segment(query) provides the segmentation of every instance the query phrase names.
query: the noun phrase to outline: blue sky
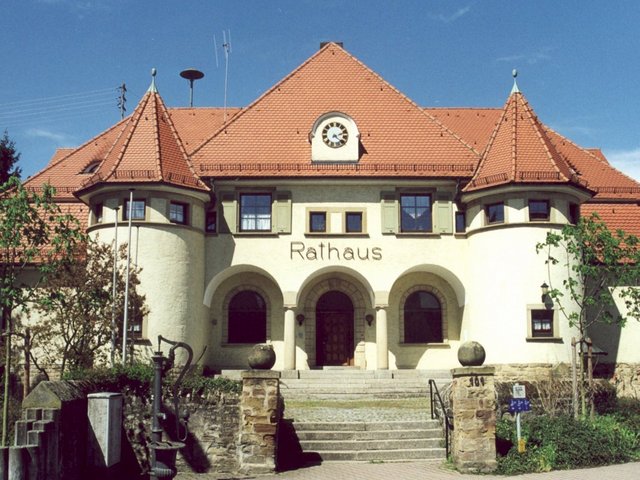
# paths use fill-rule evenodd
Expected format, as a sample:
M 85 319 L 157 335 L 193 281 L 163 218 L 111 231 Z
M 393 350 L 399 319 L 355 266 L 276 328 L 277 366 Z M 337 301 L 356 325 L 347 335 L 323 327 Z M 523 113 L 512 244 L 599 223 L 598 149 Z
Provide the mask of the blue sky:
M 493 0 L 432 1 L 324 0 L 251 1 L 183 0 L 4 0 L 0 25 L 0 131 L 6 128 L 22 155 L 21 164 L 25 178 L 44 168 L 56 148 L 81 145 L 120 119 L 116 88 L 124 82 L 127 87 L 127 108 L 130 113 L 150 84 L 150 68 L 158 68 L 157 87 L 168 106 L 188 106 L 188 85 L 178 72 L 193 66 L 205 72 L 205 78 L 195 84 L 194 106 L 223 106 L 224 96 L 224 54 L 221 46 L 223 29 L 231 31 L 227 104 L 244 107 L 314 53 L 322 40 L 343 41 L 346 49 L 421 106 L 502 107 L 512 86 L 511 69 L 519 69 L 518 84 L 541 120 L 583 147 L 600 147 L 615 166 L 640 181 L 640 2 L 633 0 L 612 2 L 543 0 L 524 2 Z M 219 62 L 216 68 L 215 35 Z

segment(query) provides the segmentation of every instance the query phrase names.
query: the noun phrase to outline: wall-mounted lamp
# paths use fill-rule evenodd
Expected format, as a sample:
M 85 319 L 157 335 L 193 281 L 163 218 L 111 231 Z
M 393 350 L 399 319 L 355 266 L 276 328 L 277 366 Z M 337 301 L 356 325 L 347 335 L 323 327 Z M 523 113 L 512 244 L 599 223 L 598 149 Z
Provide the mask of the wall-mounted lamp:
M 540 286 L 542 295 L 541 298 L 542 302 L 545 303 L 550 300 L 549 295 L 549 287 L 545 282 Z
M 365 316 L 365 319 L 369 327 L 370 326 L 371 326 L 373 322 L 374 318 L 374 316 L 370 314 L 369 314 Z
M 303 322 L 304 324 L 305 316 L 302 314 L 298 314 L 296 317 L 297 322 L 299 326 L 302 326 Z

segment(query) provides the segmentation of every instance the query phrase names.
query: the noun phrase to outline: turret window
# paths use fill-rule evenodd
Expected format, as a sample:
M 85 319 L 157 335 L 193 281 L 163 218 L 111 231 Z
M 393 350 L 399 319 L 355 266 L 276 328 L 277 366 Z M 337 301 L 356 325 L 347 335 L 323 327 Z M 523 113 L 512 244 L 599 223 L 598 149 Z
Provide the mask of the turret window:
M 172 202 L 170 203 L 169 220 L 173 223 L 182 224 L 184 225 L 188 223 L 188 205 L 184 203 Z
M 145 200 L 133 200 L 130 209 L 130 204 L 129 200 L 125 200 L 123 211 L 123 220 L 129 220 L 129 213 L 131 209 L 131 220 L 145 220 L 145 214 L 146 204 Z
M 550 217 L 550 206 L 548 200 L 529 200 L 529 221 L 549 221 Z
M 491 204 L 486 206 L 485 210 L 486 220 L 488 224 L 504 223 L 505 218 L 504 215 L 504 203 L 500 202 L 500 203 Z

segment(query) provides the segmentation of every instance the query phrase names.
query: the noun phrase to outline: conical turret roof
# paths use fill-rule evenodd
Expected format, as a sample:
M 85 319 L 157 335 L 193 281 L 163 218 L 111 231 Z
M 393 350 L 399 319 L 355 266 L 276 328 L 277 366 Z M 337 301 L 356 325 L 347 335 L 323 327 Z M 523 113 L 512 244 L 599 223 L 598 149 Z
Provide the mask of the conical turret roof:
M 518 89 L 514 87 L 502 111 L 502 114 L 494 130 L 474 175 L 464 191 L 468 192 L 505 184 L 527 184 L 536 183 L 555 184 L 580 183 L 572 169 L 557 150 L 543 126 L 524 96 Z
M 85 181 L 81 190 L 100 184 L 119 184 L 158 183 L 203 191 L 210 190 L 196 174 L 164 103 L 153 83 L 127 121 L 123 122 L 121 131 L 104 159 L 91 177 Z

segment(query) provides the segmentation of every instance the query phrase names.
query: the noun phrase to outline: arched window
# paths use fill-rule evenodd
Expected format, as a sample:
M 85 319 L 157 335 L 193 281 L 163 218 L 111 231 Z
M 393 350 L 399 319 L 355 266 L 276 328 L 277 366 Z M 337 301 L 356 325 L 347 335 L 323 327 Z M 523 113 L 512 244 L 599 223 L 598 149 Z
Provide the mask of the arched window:
M 404 305 L 404 343 L 420 343 L 443 342 L 442 316 L 442 309 L 439 301 L 436 296 L 431 293 L 424 291 L 415 291 L 408 296 Z
M 262 343 L 266 341 L 266 323 L 267 311 L 265 302 L 261 295 L 251 290 L 246 290 L 237 294 L 231 299 L 228 309 L 228 343 Z

